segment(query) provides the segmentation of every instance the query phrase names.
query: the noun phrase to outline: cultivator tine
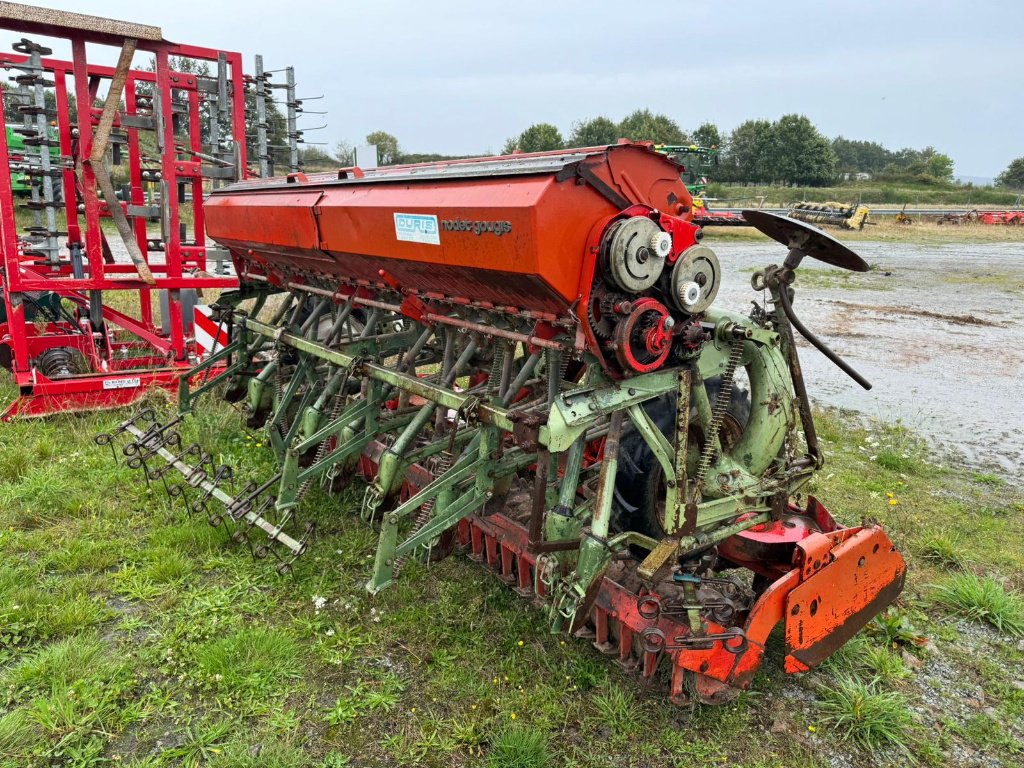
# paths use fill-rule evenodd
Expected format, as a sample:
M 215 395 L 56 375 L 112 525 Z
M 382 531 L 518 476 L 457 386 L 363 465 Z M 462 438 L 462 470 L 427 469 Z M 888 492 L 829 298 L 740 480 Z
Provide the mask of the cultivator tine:
M 127 459 L 127 466 L 132 469 L 141 469 L 148 487 L 155 480 L 161 480 L 166 490 L 166 483 L 163 479 L 163 468 L 151 468 L 149 462 L 163 450 L 170 448 L 180 448 L 182 441 L 180 435 L 175 428 L 182 418 L 178 417 L 164 426 L 153 420 L 144 432 L 137 434 L 135 440 L 126 444 L 122 449 L 122 453 Z M 133 424 L 128 430 L 137 429 Z
M 292 572 L 294 562 L 305 553 L 308 546 L 308 543 L 315 531 L 315 525 L 312 521 L 308 521 L 305 525 L 302 537 L 298 541 L 299 547 L 294 550 L 289 550 L 285 548 L 290 554 L 282 556 L 280 548 L 272 546 L 269 549 L 270 554 L 278 560 L 278 564 L 275 569 L 279 575 L 285 575 Z M 272 543 L 276 543 L 276 539 L 272 539 Z
M 186 482 L 193 487 L 200 487 L 208 480 L 209 475 L 206 469 L 208 467 L 212 469 L 215 467 L 211 454 L 207 452 L 200 447 L 198 458 L 196 463 L 185 476 Z
M 187 483 L 177 483 L 170 486 L 165 486 L 167 496 L 170 504 L 176 500 L 180 499 L 183 505 L 190 517 L 195 517 L 195 510 L 189 497 L 187 491 Z
M 181 436 L 177 429 L 183 417 L 179 416 L 165 424 L 159 424 L 152 409 L 145 409 L 108 432 L 94 437 L 95 444 L 110 446 L 116 462 L 118 453 L 113 446 L 116 436 L 125 435 L 130 439 L 121 450 L 130 468 L 141 470 L 147 483 L 159 480 L 169 501 L 180 500 L 189 516 L 204 515 L 213 527 L 224 527 L 229 538 L 239 543 L 246 543 L 255 558 L 262 559 L 272 555 L 278 562 L 277 570 L 282 573 L 290 571 L 295 560 L 307 550 L 313 531 L 312 524 L 307 525 L 298 539 L 291 536 L 285 530 L 295 521 L 292 509 L 282 512 L 276 522 L 268 519 L 275 508 L 276 495 L 271 491 L 282 482 L 280 472 L 261 484 L 249 483 L 238 494 L 234 494 L 235 471 L 231 465 L 216 463 L 211 453 L 195 442 L 183 449 Z M 252 529 L 258 529 L 267 537 L 265 542 L 254 543 L 250 536 Z M 171 485 L 166 479 L 173 470 L 181 474 L 182 482 Z M 219 512 L 211 507 L 215 503 L 224 509 Z M 159 466 L 152 466 L 158 460 L 163 463 Z
M 262 484 L 258 486 L 254 483 L 247 484 L 231 504 L 226 505 L 226 510 L 233 521 L 238 521 L 251 513 L 258 499 L 271 488 L 279 484 L 282 475 L 278 473 Z M 273 502 L 273 496 L 270 501 Z
M 156 420 L 156 413 L 150 408 L 146 408 L 141 410 L 129 419 L 122 422 L 114 429 L 110 432 L 106 433 L 100 433 L 94 437 L 94 444 L 101 446 L 105 445 L 110 447 L 116 464 L 118 461 L 117 452 L 114 446 L 115 439 L 131 429 L 141 423 L 154 423 Z

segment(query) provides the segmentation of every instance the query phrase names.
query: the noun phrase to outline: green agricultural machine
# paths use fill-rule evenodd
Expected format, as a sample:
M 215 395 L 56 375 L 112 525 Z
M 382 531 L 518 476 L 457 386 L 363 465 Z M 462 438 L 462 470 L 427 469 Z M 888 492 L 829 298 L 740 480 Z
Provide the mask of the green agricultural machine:
M 687 145 L 663 145 L 655 145 L 656 150 L 668 156 L 682 165 L 684 169 L 681 175 L 688 190 L 693 197 L 702 196 L 708 182 L 708 178 L 719 164 L 719 156 L 720 150 L 716 147 L 707 147 L 695 144 Z
M 12 167 L 12 190 L 16 196 L 30 196 L 34 185 L 37 189 L 41 183 L 36 171 L 41 165 L 39 158 L 41 153 L 39 149 L 31 145 L 26 145 L 26 137 L 21 130 L 22 126 L 14 124 L 6 124 L 6 133 L 8 153 Z M 50 128 L 48 151 L 53 168 L 59 167 L 60 153 L 56 128 Z M 63 191 L 60 176 L 53 176 L 54 200 L 58 202 L 63 201 Z

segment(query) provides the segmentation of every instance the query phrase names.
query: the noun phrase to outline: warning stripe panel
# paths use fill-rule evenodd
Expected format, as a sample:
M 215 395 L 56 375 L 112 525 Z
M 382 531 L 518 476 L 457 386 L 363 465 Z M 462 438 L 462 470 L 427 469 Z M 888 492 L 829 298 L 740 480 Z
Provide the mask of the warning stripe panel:
M 228 335 L 225 326 L 214 322 L 210 316 L 212 311 L 208 306 L 196 305 L 194 309 L 194 332 L 198 354 L 202 357 L 214 353 L 228 344 Z

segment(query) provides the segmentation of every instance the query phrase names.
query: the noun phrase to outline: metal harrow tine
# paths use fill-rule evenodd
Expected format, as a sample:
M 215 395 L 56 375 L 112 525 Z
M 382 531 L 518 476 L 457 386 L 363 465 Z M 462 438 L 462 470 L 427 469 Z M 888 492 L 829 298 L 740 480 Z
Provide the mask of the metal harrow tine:
M 165 482 L 166 492 L 170 503 L 177 499 L 181 499 L 189 517 L 195 516 L 195 509 L 192 504 L 187 492 L 188 484 L 183 482 L 167 487 Z
M 195 455 L 200 452 L 196 444 L 193 444 L 169 460 L 162 466 L 149 472 L 150 479 L 160 479 L 170 503 L 177 498 L 182 498 L 190 515 L 193 511 L 188 498 L 184 491 L 183 484 L 168 485 L 166 478 L 170 471 L 175 468 L 175 462 L 185 463 L 185 459 L 191 455 Z M 176 447 L 180 447 L 181 443 L 180 436 L 175 432 L 175 438 Z
M 115 464 L 119 463 L 117 452 L 114 443 L 114 435 L 111 433 L 100 433 L 94 436 L 93 441 L 97 446 L 109 446 L 114 460 Z
M 180 436 L 174 428 L 182 421 L 181 415 L 164 425 L 155 422 L 155 416 L 148 420 L 153 421 L 145 432 L 123 448 L 124 456 L 132 456 L 137 454 L 144 448 L 151 449 L 150 454 L 167 445 L 180 446 L 181 440 Z M 125 429 L 133 425 L 126 423 Z
M 278 562 L 278 573 L 287 573 L 296 559 L 306 551 L 314 526 L 307 523 L 302 539 L 297 540 L 285 534 L 285 529 L 294 522 L 294 512 L 284 512 L 276 523 L 268 518 L 276 503 L 276 494 L 271 491 L 281 480 L 280 473 L 259 484 L 249 481 L 239 493 L 235 493 L 236 476 L 233 466 L 226 464 L 216 464 L 212 455 L 196 442 L 182 449 L 182 438 L 176 427 L 184 420 L 182 415 L 160 425 L 153 409 L 144 409 L 109 432 L 94 436 L 95 444 L 109 446 L 116 462 L 118 452 L 113 443 L 117 435 L 129 433 L 130 441 L 120 449 L 131 469 L 142 469 L 147 488 L 158 479 L 169 501 L 181 499 L 189 516 L 205 515 L 208 523 L 215 528 L 223 526 L 229 539 L 247 545 L 254 559 L 265 559 L 272 555 Z M 183 482 L 174 484 L 167 482 L 171 469 L 182 473 Z M 266 543 L 259 543 L 251 533 L 252 528 L 258 528 L 267 535 Z M 213 500 L 224 505 L 223 511 L 215 511 L 210 507 Z M 154 456 L 163 460 L 163 466 L 153 466 Z M 279 545 L 289 550 L 289 554 L 278 553 Z
M 280 575 L 285 575 L 292 572 L 294 562 L 300 557 L 304 555 L 308 549 L 308 544 L 315 530 L 315 523 L 309 520 L 304 527 L 303 537 L 299 539 L 299 548 L 288 557 L 282 557 L 274 547 L 269 548 L 270 553 L 278 559 L 279 563 L 275 570 Z
M 212 470 L 215 466 L 210 454 L 200 448 L 199 460 L 190 473 L 186 477 L 186 481 L 194 487 L 199 487 L 202 482 L 209 479 L 209 475 L 203 468 L 209 466 Z
M 229 465 L 224 464 L 219 466 L 210 480 L 210 485 L 206 489 L 200 498 L 203 503 L 212 498 L 215 492 L 220 486 L 220 484 L 226 481 L 230 483 L 234 478 L 233 468 Z

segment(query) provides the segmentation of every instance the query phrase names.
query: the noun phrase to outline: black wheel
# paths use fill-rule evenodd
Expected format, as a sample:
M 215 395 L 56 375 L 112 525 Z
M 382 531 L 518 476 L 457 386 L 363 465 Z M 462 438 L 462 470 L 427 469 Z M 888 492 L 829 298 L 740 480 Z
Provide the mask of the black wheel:
M 667 535 L 664 524 L 666 486 L 663 470 L 639 432 L 632 428 L 623 435 L 620 444 L 618 472 L 616 480 L 614 528 L 618 531 L 633 531 L 658 539 Z M 719 438 L 724 450 L 728 451 L 738 440 L 745 429 L 751 410 L 751 398 L 748 390 L 736 384 L 732 390 L 729 404 L 719 432 Z M 677 395 L 672 392 L 645 403 L 643 407 L 654 423 L 671 442 L 674 438 Z M 695 407 L 691 407 L 688 437 L 687 476 L 695 475 L 697 462 L 704 443 L 704 435 L 698 421 Z M 721 379 L 712 379 L 704 382 L 710 402 L 714 404 L 721 388 Z

